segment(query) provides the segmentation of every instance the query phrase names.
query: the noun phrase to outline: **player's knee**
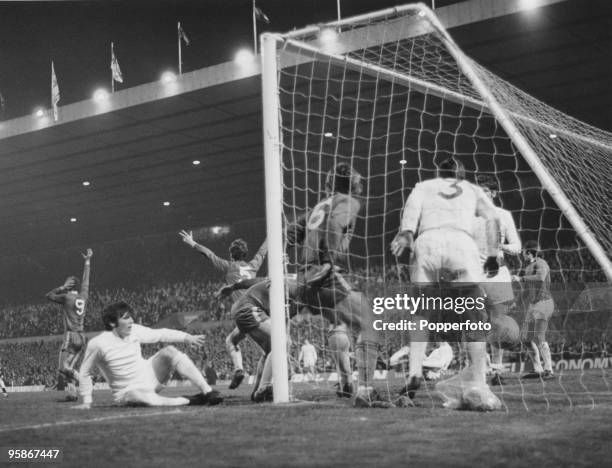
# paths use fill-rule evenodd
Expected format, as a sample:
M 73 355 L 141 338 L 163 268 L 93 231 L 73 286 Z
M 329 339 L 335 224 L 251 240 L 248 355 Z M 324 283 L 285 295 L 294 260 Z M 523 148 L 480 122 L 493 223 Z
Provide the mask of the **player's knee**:
M 329 337 L 329 346 L 332 351 L 341 352 L 347 352 L 350 347 L 350 343 L 347 335 L 341 334 L 336 334 Z
M 160 350 L 157 355 L 157 359 L 164 363 L 165 365 L 173 368 L 177 366 L 183 359 L 189 359 L 187 355 L 180 351 L 176 347 L 169 345 Z
M 69 366 L 65 363 L 64 362 L 59 370 L 60 374 L 69 380 L 75 380 L 74 370 Z
M 534 334 L 533 341 L 537 346 L 541 346 L 545 341 L 546 343 L 545 335 L 544 333 L 538 332 Z
M 238 351 L 239 349 L 237 345 L 239 343 L 234 343 L 234 338 L 232 334 L 231 334 L 226 337 L 225 341 L 226 349 L 231 352 L 232 351 Z

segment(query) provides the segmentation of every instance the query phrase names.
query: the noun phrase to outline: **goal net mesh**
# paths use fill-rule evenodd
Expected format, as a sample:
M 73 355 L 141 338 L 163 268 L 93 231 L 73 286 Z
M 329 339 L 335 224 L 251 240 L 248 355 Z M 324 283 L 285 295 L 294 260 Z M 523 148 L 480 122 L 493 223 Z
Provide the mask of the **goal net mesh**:
M 406 290 L 409 283 L 408 258 L 391 256 L 388 246 L 398 230 L 404 203 L 416 183 L 435 177 L 437 163 L 452 156 L 464 163 L 468 180 L 475 181 L 477 175 L 491 175 L 501 188 L 495 203 L 511 212 L 522 241 L 537 240 L 550 267 L 555 308 L 547 334 L 552 353 L 555 380 L 522 381 L 517 376 L 530 369 L 524 345 L 517 344 L 505 352 L 506 385 L 495 389 L 509 409 L 514 405 L 531 408 L 541 404 L 594 404 L 611 397 L 608 353 L 610 349 L 610 307 L 612 296 L 602 269 L 465 74 L 450 53 L 443 37 L 417 9 L 301 35 L 287 35 L 277 52 L 285 220 L 289 222 L 306 213 L 325 197 L 325 174 L 339 162 L 347 162 L 365 178 L 359 217 L 350 246 L 350 279 L 355 288 L 367 293 L 368 298 L 390 296 Z M 606 252 L 612 252 L 612 134 L 587 125 L 548 106 L 468 59 L 470 65 L 505 111 Z M 328 345 L 328 324 L 318 316 L 291 327 L 292 393 L 300 398 L 333 398 L 334 364 Z M 407 333 L 385 332 L 380 346 L 376 386 L 387 390 L 391 399 L 406 382 L 402 365 L 389 366 L 389 357 L 409 342 Z M 304 338 L 318 347 L 317 378 L 305 375 L 297 358 Z M 515 301 L 509 313 L 521 326 L 528 308 L 522 290 L 515 285 Z M 430 381 L 420 392 L 421 404 L 438 405 Z M 299 248 L 288 248 L 287 272 L 299 269 Z M 456 357 L 442 379 L 464 366 L 459 344 L 453 344 Z M 505 258 L 512 274 L 519 274 L 526 266 L 519 256 Z M 383 319 L 410 317 L 389 313 Z

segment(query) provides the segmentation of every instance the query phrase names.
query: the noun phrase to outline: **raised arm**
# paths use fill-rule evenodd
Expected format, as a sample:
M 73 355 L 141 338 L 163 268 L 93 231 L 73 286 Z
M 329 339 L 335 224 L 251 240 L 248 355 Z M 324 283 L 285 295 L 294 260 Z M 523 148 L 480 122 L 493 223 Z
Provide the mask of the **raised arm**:
M 89 291 L 90 269 L 90 262 L 93 255 L 92 249 L 87 249 L 86 253 L 82 255 L 84 259 L 84 266 L 82 282 L 81 287 L 81 295 L 86 297 L 87 299 Z
M 193 231 L 180 230 L 179 235 L 186 244 L 193 248 L 206 257 L 211 261 L 216 269 L 223 273 L 227 273 L 230 267 L 230 262 L 217 256 L 213 251 L 202 245 L 196 242 L 193 238 Z
M 264 241 L 250 262 L 250 265 L 255 269 L 253 270 L 258 271 L 263 263 L 264 260 L 267 253 L 267 240 L 264 240 Z

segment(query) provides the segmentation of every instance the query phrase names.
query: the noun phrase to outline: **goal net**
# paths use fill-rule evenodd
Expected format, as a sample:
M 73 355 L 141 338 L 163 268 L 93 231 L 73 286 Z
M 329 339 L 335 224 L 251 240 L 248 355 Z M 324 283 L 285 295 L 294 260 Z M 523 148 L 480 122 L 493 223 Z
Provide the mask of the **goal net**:
M 469 181 L 481 175 L 491 176 L 500 187 L 495 204 L 511 212 L 522 241 L 536 240 L 550 268 L 555 309 L 546 335 L 552 352 L 554 380 L 520 380 L 518 376 L 531 369 L 524 344 L 511 345 L 504 355 L 505 384 L 494 389 L 507 408 L 559 404 L 593 404 L 612 397 L 608 366 L 612 327 L 609 316 L 612 242 L 612 135 L 565 115 L 506 82 L 464 55 L 428 8 L 422 5 L 411 5 L 278 36 L 264 36 L 264 126 L 266 150 L 268 205 L 269 237 L 283 223 L 289 223 L 308 212 L 325 197 L 326 174 L 340 162 L 346 162 L 363 176 L 363 192 L 359 198 L 361 207 L 349 249 L 350 254 L 348 278 L 355 288 L 366 293 L 369 300 L 409 291 L 408 257 L 393 258 L 388 247 L 398 230 L 404 204 L 416 183 L 435 177 L 437 164 L 452 156 L 463 163 Z M 334 398 L 335 366 L 329 344 L 328 323 L 319 316 L 289 327 L 290 394 L 301 399 Z M 384 332 L 379 349 L 375 386 L 393 401 L 406 379 L 402 363 L 390 366 L 389 357 L 408 344 L 408 333 Z M 277 276 L 296 272 L 300 266 L 300 251 L 283 240 L 281 245 L 271 246 L 271 255 Z M 316 377 L 308 375 L 297 359 L 305 338 L 317 346 Z M 524 323 L 528 305 L 520 288 L 515 284 L 515 300 L 509 312 L 520 326 Z M 417 394 L 417 404 L 439 406 L 430 381 Z M 439 373 L 442 380 L 465 364 L 459 345 L 454 343 L 455 357 L 448 370 Z M 511 274 L 520 275 L 526 266 L 520 256 L 505 256 Z M 282 352 L 286 346 L 278 344 L 273 352 Z M 273 285 L 280 280 L 271 269 Z M 277 163 L 282 174 L 272 175 Z

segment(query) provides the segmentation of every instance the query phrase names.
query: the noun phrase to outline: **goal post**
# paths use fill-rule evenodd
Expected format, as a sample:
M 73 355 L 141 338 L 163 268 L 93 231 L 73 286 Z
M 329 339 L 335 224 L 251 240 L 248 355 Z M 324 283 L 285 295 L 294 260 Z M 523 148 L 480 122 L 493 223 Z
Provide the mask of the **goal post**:
M 300 268 L 298 252 L 285 252 L 282 221 L 295 219 L 314 207 L 324 195 L 326 173 L 339 162 L 347 162 L 364 176 L 365 185 L 359 218 L 350 247 L 350 280 L 379 295 L 406 287 L 401 265 L 389 253 L 389 243 L 399 226 L 402 208 L 414 184 L 434 176 L 437 163 L 451 155 L 465 164 L 469 181 L 481 174 L 493 176 L 500 185 L 500 205 L 512 213 L 522 239 L 539 241 L 557 282 L 570 289 L 573 283 L 612 281 L 612 232 L 612 134 L 587 125 L 544 104 L 481 67 L 463 53 L 434 14 L 425 4 L 412 4 L 281 34 L 262 34 L 262 66 L 263 116 L 270 279 L 275 402 L 289 401 L 284 275 Z M 307 329 L 291 328 L 293 353 L 296 349 L 296 337 L 317 335 L 323 353 L 326 341 L 325 325 L 319 323 Z M 395 349 L 403 343 L 389 342 L 387 347 Z
M 268 242 L 268 274 L 271 281 L 270 290 L 270 305 L 273 379 L 275 404 L 289 402 L 287 356 L 285 318 L 284 249 L 282 213 L 283 178 L 281 164 L 281 142 L 278 87 L 277 76 L 277 48 L 278 38 L 271 34 L 263 34 L 262 39 L 261 55 L 263 64 L 262 74 L 264 150 L 267 236 Z

